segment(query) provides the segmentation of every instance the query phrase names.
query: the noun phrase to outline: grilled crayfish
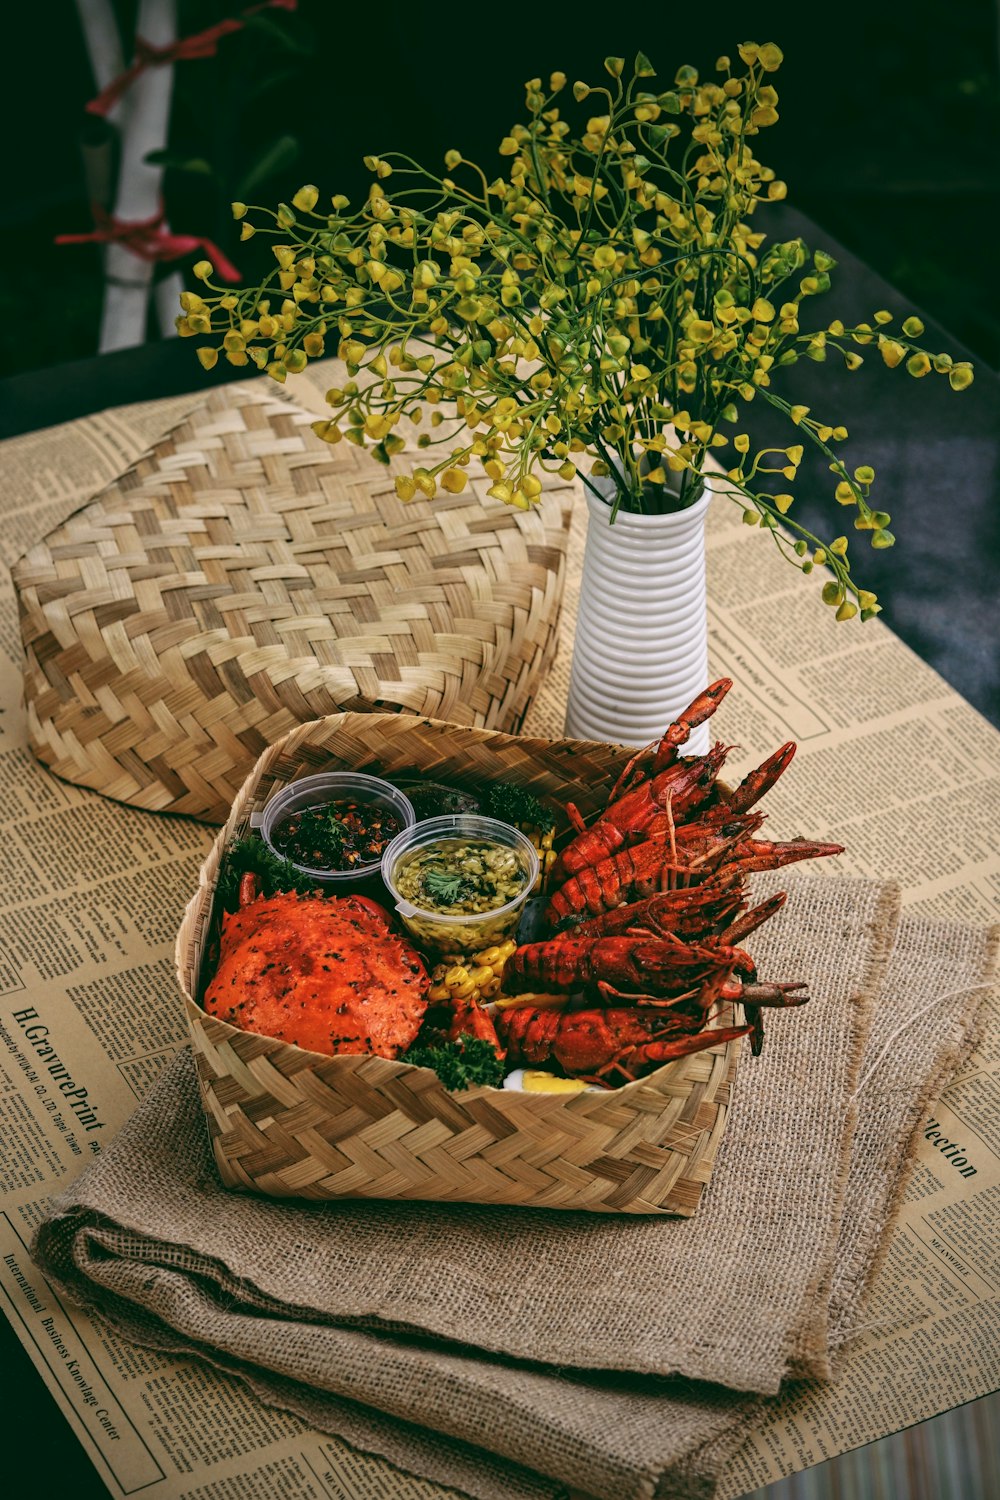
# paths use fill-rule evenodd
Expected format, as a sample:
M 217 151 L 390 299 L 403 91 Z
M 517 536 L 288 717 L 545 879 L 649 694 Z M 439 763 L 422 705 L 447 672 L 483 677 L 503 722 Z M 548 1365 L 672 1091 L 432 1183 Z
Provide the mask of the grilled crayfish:
M 679 758 L 690 730 L 710 717 L 733 684 L 724 677 L 700 695 L 655 744 L 633 756 L 618 779 L 606 809 L 587 827 L 574 807 L 569 812 L 576 832 L 554 865 L 546 918 L 558 930 L 550 940 L 518 948 L 505 969 L 503 989 L 566 994 L 542 1007 L 508 1001 L 498 1024 L 512 1064 L 554 1064 L 568 1074 L 607 1084 L 615 1074 L 629 1080 L 675 1057 L 749 1034 L 754 1055 L 763 1041 L 762 1008 L 800 1005 L 808 999 L 801 983 L 758 984 L 752 957 L 738 944 L 778 910 L 785 899 L 781 892 L 748 912 L 744 898 L 745 878 L 754 871 L 841 852 L 841 846 L 799 839 L 776 843 L 757 836 L 763 817 L 753 806 L 790 765 L 795 743 L 786 743 L 731 791 L 719 789 L 716 779 L 728 751 L 718 743 L 705 757 Z M 743 1006 L 745 1026 L 722 1025 L 731 1006 Z
M 504 972 L 504 987 L 516 989 L 521 982 L 546 990 L 590 993 L 608 1009 L 522 1007 L 505 1010 L 498 1023 L 512 1063 L 533 1065 L 554 1061 L 567 1073 L 599 1079 L 614 1070 L 630 1078 L 675 1057 L 748 1034 L 756 1053 L 762 1037 L 760 1014 L 761 1006 L 789 1007 L 807 1003 L 802 983 L 758 984 L 752 958 L 745 951 L 710 936 L 697 945 L 634 931 L 630 935 L 608 938 L 560 938 L 519 948 Z M 741 1028 L 706 1028 L 716 1007 L 743 1005 L 748 1023 Z M 781 904 L 770 900 L 757 910 L 769 915 Z M 628 1009 L 614 1003 L 632 1002 Z
M 685 1031 L 679 1021 L 633 1009 L 560 1011 L 524 1008 L 505 1013 L 499 1025 L 508 1049 L 508 1062 L 515 1066 L 544 1067 L 555 1063 L 568 1075 L 596 1083 L 610 1083 L 616 1073 L 624 1083 L 675 1058 L 740 1038 L 750 1032 L 750 1026 L 720 1028 L 701 1032 Z
M 666 732 L 658 745 L 633 756 L 615 785 L 608 806 L 588 828 L 573 809 L 576 835 L 560 854 L 551 874 L 547 919 L 553 924 L 601 914 L 659 891 L 693 887 L 707 881 L 741 880 L 753 871 L 778 868 L 795 861 L 840 853 L 843 846 L 800 839 L 777 843 L 754 837 L 763 819 L 752 807 L 786 770 L 795 752 L 794 741 L 783 745 L 731 791 L 717 797 L 717 777 L 727 751 L 718 744 L 706 756 L 679 760 L 678 753 L 690 730 L 711 716 L 733 683 L 724 677 L 701 694 Z

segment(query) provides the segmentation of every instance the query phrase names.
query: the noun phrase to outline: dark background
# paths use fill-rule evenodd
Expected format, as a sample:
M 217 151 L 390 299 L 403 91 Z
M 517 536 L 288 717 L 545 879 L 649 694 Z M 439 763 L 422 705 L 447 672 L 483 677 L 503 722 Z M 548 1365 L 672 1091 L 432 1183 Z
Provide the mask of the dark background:
M 256 268 L 255 247 L 240 244 L 227 206 L 233 197 L 270 205 L 307 181 L 357 198 L 371 182 L 360 161 L 363 153 L 405 147 L 434 167 L 454 144 L 495 174 L 499 139 L 523 113 L 523 80 L 561 68 L 571 80 L 604 81 L 604 54 L 648 53 L 665 88 L 679 65 L 690 61 L 711 77 L 716 57 L 749 37 L 778 42 L 786 60 L 776 77 L 781 121 L 758 138 L 759 153 L 789 184 L 791 201 L 994 367 L 1000 363 L 1000 306 L 993 227 L 997 217 L 1000 102 L 996 0 L 867 0 L 842 0 L 836 7 L 732 4 L 586 7 L 568 4 L 427 6 L 390 0 L 371 7 L 332 0 L 300 0 L 297 13 L 263 12 L 243 33 L 222 40 L 217 58 L 177 65 L 166 199 L 173 228 L 213 237 L 248 277 Z M 91 227 L 77 142 L 93 87 L 74 7 L 67 0 L 9 10 L 5 18 L 8 99 L 0 315 L 0 359 L 5 373 L 47 366 L 94 353 L 100 294 L 98 251 L 90 247 L 55 248 L 52 236 Z M 181 35 L 240 10 L 240 0 L 179 0 Z M 112 0 L 128 37 L 133 34 L 135 3 Z M 833 317 L 837 284 L 827 299 Z

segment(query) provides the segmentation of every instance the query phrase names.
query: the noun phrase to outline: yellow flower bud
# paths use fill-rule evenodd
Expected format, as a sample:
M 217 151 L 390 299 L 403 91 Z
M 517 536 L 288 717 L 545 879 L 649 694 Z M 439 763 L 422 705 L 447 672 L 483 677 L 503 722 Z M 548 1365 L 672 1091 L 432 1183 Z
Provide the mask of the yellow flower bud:
M 909 316 L 904 321 L 902 325 L 903 332 L 909 337 L 913 338 L 918 337 L 925 331 L 922 321 L 917 316 Z
M 794 499 L 793 495 L 785 493 L 773 496 L 773 501 L 778 510 L 784 515 L 788 510 L 792 504 Z
M 518 146 L 517 141 L 510 136 L 506 136 L 502 140 L 498 149 L 500 154 L 505 156 L 516 155 L 518 151 Z
M 900 364 L 906 353 L 905 347 L 896 341 L 880 336 L 878 342 L 879 351 L 884 362 L 889 368 L 894 368 Z
M 413 479 L 407 475 L 395 476 L 394 484 L 396 493 L 399 499 L 405 502 L 409 502 L 414 498 L 416 491 L 416 485 Z
M 391 429 L 392 424 L 389 418 L 382 414 L 369 411 L 364 418 L 364 429 L 368 435 L 377 441 L 382 439 Z
M 206 281 L 212 276 L 214 268 L 209 260 L 199 260 L 192 268 L 192 274 L 199 280 Z
M 197 357 L 205 370 L 210 370 L 216 365 L 218 358 L 218 353 L 217 349 L 208 347 L 201 347 L 196 350 Z
M 853 602 L 845 600 L 839 607 L 836 612 L 835 619 L 838 621 L 844 621 L 854 617 L 857 613 L 857 607 Z
M 949 383 L 954 390 L 959 391 L 966 389 L 974 382 L 974 368 L 969 362 L 958 362 L 953 365 L 948 373 Z
M 339 443 L 342 439 L 342 433 L 334 420 L 319 420 L 310 424 L 313 432 L 324 441 L 331 444 Z
M 777 71 L 783 61 L 783 52 L 774 42 L 769 42 L 762 45 L 757 51 L 757 58 L 767 73 Z
M 247 204 L 239 201 L 233 201 L 231 204 L 232 215 L 235 220 L 242 220 L 249 209 Z
M 835 497 L 840 504 L 847 505 L 853 505 L 856 501 L 856 495 L 850 483 L 846 481 L 841 481 L 837 486 L 835 492 Z
M 688 337 L 698 343 L 707 343 L 711 341 L 716 332 L 715 326 L 709 321 L 698 319 L 694 319 L 686 325 L 684 332 Z
M 307 184 L 300 188 L 292 198 L 292 203 L 295 208 L 304 212 L 310 212 L 314 209 L 319 197 L 318 189 L 313 184 Z
M 924 353 L 915 353 L 906 361 L 906 369 L 914 378 L 922 378 L 932 369 L 929 357 Z
M 455 494 L 461 493 L 466 488 L 467 482 L 467 476 L 462 469 L 450 467 L 440 475 L 440 482 L 443 489 L 450 493 Z

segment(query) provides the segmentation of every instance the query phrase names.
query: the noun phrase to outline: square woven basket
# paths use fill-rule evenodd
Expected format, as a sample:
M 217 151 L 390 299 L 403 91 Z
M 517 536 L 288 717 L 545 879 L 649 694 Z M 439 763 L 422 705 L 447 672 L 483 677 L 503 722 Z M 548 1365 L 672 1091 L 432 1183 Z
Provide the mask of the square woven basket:
M 315 414 L 285 399 L 264 382 L 218 390 L 93 500 L 44 537 L 12 568 L 25 653 L 25 699 L 32 752 L 59 776 L 145 810 L 178 812 L 221 824 L 259 754 L 298 724 L 340 711 L 407 711 L 515 733 L 556 649 L 573 489 L 552 477 L 530 513 L 485 500 L 487 477 L 473 479 L 465 493 L 403 503 L 394 492 L 393 473 L 347 442 L 332 448 L 310 431 Z
M 178 935 L 176 957 L 215 1159 L 224 1185 L 274 1196 L 324 1200 L 353 1197 L 456 1201 L 624 1213 L 693 1215 L 709 1177 L 724 1129 L 739 1043 L 724 1044 L 671 1062 L 649 1075 L 616 1090 L 550 1095 L 483 1087 L 450 1094 L 432 1071 L 373 1055 L 322 1056 L 287 1043 L 237 1029 L 201 1010 L 204 956 L 211 932 L 215 883 L 222 853 L 276 789 L 305 774 L 351 768 L 392 777 L 414 771 L 455 784 L 502 780 L 528 786 L 539 795 L 573 800 L 585 815 L 599 808 L 631 751 L 593 742 L 523 738 L 405 715 L 344 713 L 299 726 L 263 754 L 237 797 L 232 812 L 204 866 Z

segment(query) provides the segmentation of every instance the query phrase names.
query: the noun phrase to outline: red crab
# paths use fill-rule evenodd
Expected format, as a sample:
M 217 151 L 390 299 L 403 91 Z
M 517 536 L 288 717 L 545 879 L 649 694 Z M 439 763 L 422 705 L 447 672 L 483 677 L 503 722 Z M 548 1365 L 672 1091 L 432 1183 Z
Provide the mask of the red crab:
M 413 1044 L 427 1005 L 428 973 L 419 955 L 407 940 L 391 932 L 389 914 L 368 898 L 303 896 L 288 892 L 265 899 L 255 897 L 256 885 L 253 876 L 243 878 L 240 910 L 223 916 L 219 966 L 204 995 L 204 1010 L 233 1025 L 322 1053 L 373 1053 L 393 1059 Z

